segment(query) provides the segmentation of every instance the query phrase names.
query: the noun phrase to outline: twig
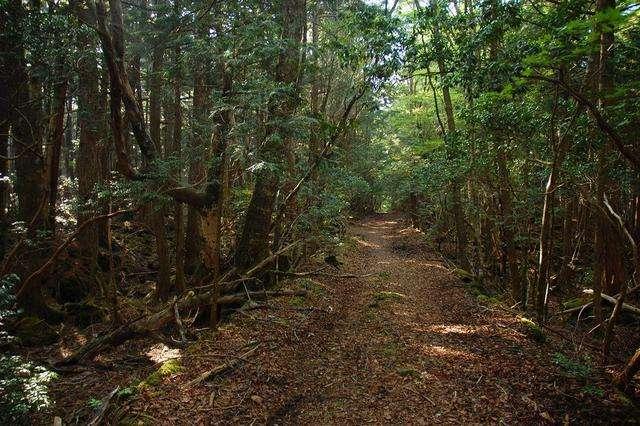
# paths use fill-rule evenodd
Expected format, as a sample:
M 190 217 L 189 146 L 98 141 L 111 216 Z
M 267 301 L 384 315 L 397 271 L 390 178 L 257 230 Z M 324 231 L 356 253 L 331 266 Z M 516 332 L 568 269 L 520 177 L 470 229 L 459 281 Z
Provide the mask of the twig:
M 99 424 L 104 416 L 106 412 L 111 400 L 114 396 L 119 390 L 119 385 L 114 390 L 109 393 L 106 397 L 102 399 L 101 404 L 97 411 L 95 416 L 88 424 L 88 426 L 95 426 Z
M 185 329 L 184 325 L 180 317 L 179 310 L 176 302 L 174 302 L 175 321 L 179 331 L 181 340 L 183 343 L 187 341 Z
M 260 343 L 251 349 L 246 352 L 238 357 L 217 366 L 210 370 L 205 372 L 195 379 L 189 382 L 189 386 L 193 386 L 202 382 L 208 380 L 217 375 L 228 371 L 235 368 L 242 363 L 246 361 L 246 358 L 252 355 L 260 345 Z

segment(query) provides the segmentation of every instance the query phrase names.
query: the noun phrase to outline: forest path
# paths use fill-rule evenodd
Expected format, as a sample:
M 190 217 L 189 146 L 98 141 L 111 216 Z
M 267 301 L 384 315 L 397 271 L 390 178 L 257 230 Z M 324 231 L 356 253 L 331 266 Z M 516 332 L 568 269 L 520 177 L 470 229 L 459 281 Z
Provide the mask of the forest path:
M 344 266 L 339 273 L 376 274 L 367 277 L 346 279 L 326 277 L 301 281 L 310 291 L 310 297 L 272 300 L 268 309 L 250 310 L 238 315 L 211 340 L 202 340 L 183 354 L 184 373 L 173 377 L 152 393 L 139 397 L 130 409 L 133 415 L 169 423 L 308 424 L 343 424 L 386 423 L 390 424 L 533 423 L 588 420 L 586 409 L 603 416 L 603 400 L 581 395 L 584 405 L 576 404 L 576 397 L 566 394 L 571 379 L 560 377 L 558 368 L 550 362 L 551 354 L 558 350 L 534 342 L 526 336 L 518 319 L 503 310 L 480 306 L 428 247 L 422 234 L 391 216 L 376 216 L 352 225 L 349 232 L 353 246 L 344 257 Z M 247 342 L 262 342 L 247 363 L 226 375 L 204 384 L 189 386 L 189 381 L 220 363 L 220 354 L 246 352 Z M 576 381 L 574 388 L 585 385 Z

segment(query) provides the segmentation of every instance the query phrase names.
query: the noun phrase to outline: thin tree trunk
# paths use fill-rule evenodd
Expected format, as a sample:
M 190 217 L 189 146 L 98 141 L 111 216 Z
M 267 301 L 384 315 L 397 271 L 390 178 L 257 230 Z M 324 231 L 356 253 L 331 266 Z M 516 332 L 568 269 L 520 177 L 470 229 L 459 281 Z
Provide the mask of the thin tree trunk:
M 191 161 L 189 165 L 188 178 L 190 184 L 200 184 L 206 180 L 206 169 L 204 163 L 204 147 L 209 139 L 208 126 L 211 104 L 210 98 L 211 94 L 211 86 L 207 75 L 208 67 L 203 63 L 199 61 L 194 64 L 193 75 L 194 86 L 190 145 L 191 155 Z M 188 206 L 186 230 L 186 239 L 188 243 L 185 250 L 185 270 L 191 273 L 195 272 L 201 264 L 201 252 L 203 248 L 203 241 L 201 232 L 200 215 L 196 207 Z M 208 39 L 212 21 L 212 13 L 208 11 L 200 20 L 197 31 L 197 38 Z
M 62 147 L 64 139 L 64 124 L 66 100 L 68 83 L 65 77 L 61 82 L 57 83 L 54 87 L 54 101 L 49 125 L 50 131 L 46 160 L 46 181 L 48 188 L 48 205 L 46 221 L 47 227 L 51 232 L 55 232 L 56 211 L 56 207 L 58 196 L 58 185 L 60 173 L 60 160 Z

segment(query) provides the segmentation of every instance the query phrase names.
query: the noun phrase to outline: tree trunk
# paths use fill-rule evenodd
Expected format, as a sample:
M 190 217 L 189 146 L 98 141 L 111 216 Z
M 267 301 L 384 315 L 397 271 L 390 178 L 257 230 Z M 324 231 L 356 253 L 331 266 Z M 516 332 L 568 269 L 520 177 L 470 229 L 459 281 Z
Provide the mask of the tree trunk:
M 91 55 L 83 55 L 78 64 L 78 124 L 80 131 L 77 165 L 79 206 L 78 223 L 83 223 L 97 215 L 97 206 L 90 203 L 96 203 L 95 194 L 95 186 L 99 182 L 100 168 L 98 159 L 100 132 L 103 118 L 101 108 L 97 105 L 100 101 L 97 97 L 99 93 L 99 76 L 96 58 Z M 98 242 L 98 224 L 96 223 L 86 228 L 78 237 L 81 252 L 86 261 L 90 271 L 95 271 L 97 266 Z M 79 49 L 88 52 L 95 51 L 95 46 L 89 37 L 82 37 L 79 44 Z
M 501 233 L 501 247 L 506 256 L 509 270 L 509 279 L 512 297 L 516 301 L 523 301 L 523 291 L 514 238 L 514 228 L 511 189 L 511 184 L 507 162 L 507 156 L 503 147 L 499 147 L 496 160 L 498 164 L 499 187 L 498 194 L 502 223 L 500 227 Z
M 46 171 L 45 175 L 48 188 L 48 203 L 47 214 L 45 218 L 47 228 L 53 233 L 55 232 L 56 218 L 56 207 L 58 196 L 58 185 L 60 173 L 60 160 L 62 147 L 64 139 L 64 124 L 66 100 L 68 83 L 65 77 L 59 76 L 64 79 L 54 86 L 54 101 L 52 108 L 49 125 L 49 138 L 46 155 Z
M 182 93 L 182 79 L 181 52 L 179 44 L 174 51 L 174 64 L 177 68 L 173 83 L 173 132 L 171 136 L 171 151 L 178 159 L 182 159 L 182 124 L 183 126 L 181 97 Z M 174 285 L 179 292 L 184 291 L 186 287 L 185 272 L 184 268 L 185 264 L 185 231 L 184 208 L 182 202 L 175 202 L 174 210 L 175 222 L 175 278 Z M 176 0 L 174 4 L 174 14 L 176 18 L 180 16 L 181 12 L 181 0 Z M 182 170 L 180 167 L 175 173 L 175 176 L 179 182 L 182 175 Z
M 162 104 L 162 87 L 163 81 L 161 73 L 162 72 L 164 49 L 163 42 L 155 39 L 156 46 L 153 52 L 151 68 L 149 102 L 149 127 L 151 140 L 155 147 L 155 151 L 158 156 L 162 156 L 163 150 L 161 132 Z M 156 252 L 158 260 L 158 273 L 156 286 L 157 296 L 162 300 L 167 300 L 171 286 L 169 249 L 166 234 L 165 226 L 166 206 L 155 206 L 149 205 L 149 223 L 155 238 L 156 248 Z
M 203 63 L 199 61 L 194 64 L 193 76 L 194 86 L 190 146 L 191 154 L 188 175 L 189 183 L 199 185 L 206 180 L 206 171 L 204 163 L 204 148 L 209 140 L 208 124 L 211 106 L 211 87 L 208 77 L 208 67 Z M 196 207 L 189 205 L 187 214 L 186 235 L 187 244 L 185 250 L 185 271 L 192 273 L 196 272 L 201 264 L 201 254 L 203 243 L 201 232 L 200 215 Z M 209 10 L 201 19 L 197 29 L 197 38 L 208 40 L 212 22 L 212 15 Z
M 259 172 L 256 180 L 253 193 L 245 215 L 244 225 L 236 246 L 235 264 L 239 269 L 244 270 L 252 264 L 265 258 L 268 251 L 273 209 L 279 180 L 278 174 L 267 166 Z M 300 66 L 300 46 L 306 20 L 306 0 L 282 0 L 278 18 L 281 26 L 283 40 L 287 42 L 287 47 L 279 56 L 276 71 L 275 80 L 283 86 L 297 89 Z M 284 153 L 284 146 L 274 140 L 286 141 L 289 136 L 289 131 L 283 123 L 292 116 L 298 104 L 297 93 L 282 93 L 273 102 L 269 109 L 268 123 L 262 158 L 275 164 L 281 161 Z
M 36 229 L 42 221 L 42 217 L 40 213 L 43 201 L 44 187 L 42 141 L 42 127 L 39 85 L 34 82 L 27 73 L 24 46 L 19 41 L 12 44 L 5 60 L 8 72 L 9 86 L 11 90 L 10 96 L 12 108 L 10 112 L 12 142 L 15 147 L 15 189 L 18 199 L 18 219 L 28 224 L 33 223 Z M 24 26 L 25 12 L 21 0 L 10 0 L 7 6 L 8 16 L 8 25 L 19 33 Z
M 9 149 L 10 113 L 11 113 L 9 101 L 10 94 L 8 64 L 8 55 L 0 55 L 0 164 L 0 259 L 4 259 L 8 243 L 9 222 L 8 224 L 9 189 L 8 163 Z M 9 52 L 11 42 L 6 31 L 0 31 L 0 52 Z M 0 11 L 0 28 L 7 29 L 7 14 Z
M 602 324 L 603 318 L 600 295 L 603 289 L 609 285 L 609 281 L 616 278 L 611 274 L 609 257 L 608 248 L 611 248 L 607 236 L 610 226 L 605 216 L 596 212 L 594 251 L 595 262 L 594 267 L 594 313 L 598 324 Z M 614 33 L 610 30 L 602 30 L 600 34 L 600 47 L 597 59 L 597 78 L 598 106 L 604 111 L 610 102 L 606 98 L 611 92 L 613 85 L 613 63 L 609 60 L 614 41 Z M 598 204 L 602 201 L 609 182 L 607 176 L 609 148 L 609 143 L 606 139 L 598 152 L 598 174 L 596 180 L 596 196 Z M 602 12 L 611 7 L 615 7 L 615 0 L 596 0 L 596 12 Z

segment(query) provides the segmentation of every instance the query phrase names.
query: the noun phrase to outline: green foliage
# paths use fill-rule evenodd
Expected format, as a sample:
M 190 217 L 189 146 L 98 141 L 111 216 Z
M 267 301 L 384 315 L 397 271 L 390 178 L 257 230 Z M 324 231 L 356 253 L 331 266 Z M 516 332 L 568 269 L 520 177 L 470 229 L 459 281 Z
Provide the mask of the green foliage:
M 12 423 L 28 423 L 28 414 L 46 409 L 51 402 L 48 392 L 47 385 L 57 377 L 55 373 L 50 371 L 44 367 L 36 365 L 19 356 L 0 355 L 0 418 Z
M 15 338 L 6 331 L 6 321 L 15 317 L 18 313 L 15 309 L 15 301 L 14 290 L 20 280 L 18 276 L 14 274 L 4 276 L 0 281 L 0 347 L 12 342 Z
M 55 373 L 26 359 L 22 356 L 3 354 L 0 357 L 0 419 L 15 424 L 27 424 L 29 414 L 48 408 L 51 402 L 48 393 L 47 385 L 57 377 Z M 20 279 L 15 275 L 6 275 L 0 282 L 0 325 L 2 329 L 0 333 L 0 347 L 15 342 L 16 338 L 6 331 L 5 324 L 6 320 L 14 320 L 18 313 L 15 309 L 14 289 Z
M 583 361 L 578 361 L 570 358 L 562 353 L 558 352 L 553 355 L 553 360 L 555 364 L 562 368 L 565 373 L 566 374 L 571 377 L 583 379 L 587 379 L 591 376 L 592 372 L 592 368 L 588 359 L 584 359 Z

